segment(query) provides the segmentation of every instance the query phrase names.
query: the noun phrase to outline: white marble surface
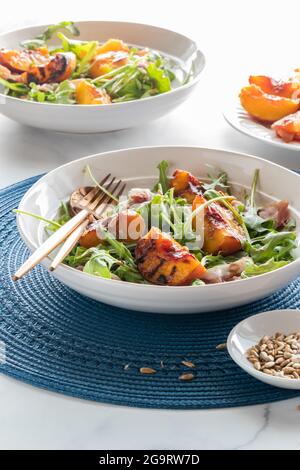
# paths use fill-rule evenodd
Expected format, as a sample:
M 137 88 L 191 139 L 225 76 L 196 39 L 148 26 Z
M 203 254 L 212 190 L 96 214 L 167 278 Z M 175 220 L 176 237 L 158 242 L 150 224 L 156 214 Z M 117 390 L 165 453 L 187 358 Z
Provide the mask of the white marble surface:
M 198 90 L 188 102 L 170 115 L 146 127 L 109 134 L 88 136 L 55 134 L 23 127 L 0 116 L 0 149 L 1 159 L 0 186 L 49 170 L 63 163 L 87 154 L 133 146 L 164 144 L 182 144 L 218 147 L 260 155 L 295 169 L 300 169 L 300 157 L 297 153 L 273 148 L 240 135 L 225 124 L 221 113 L 223 101 L 238 82 L 252 72 L 288 67 L 299 66 L 298 59 L 299 2 L 291 0 L 288 5 L 288 21 L 282 21 L 282 10 L 272 0 L 252 0 L 251 4 L 243 0 L 210 1 L 190 0 L 183 2 L 167 0 L 142 3 L 138 0 L 114 1 L 114 6 L 105 5 L 97 0 L 90 0 L 88 10 L 82 14 L 82 4 L 77 2 L 52 0 L 49 15 L 38 0 L 27 0 L 25 8 L 12 12 L 12 8 L 7 2 L 1 6 L 0 32 L 25 25 L 51 22 L 66 19 L 114 19 L 145 22 L 177 30 L 196 38 L 207 57 L 207 66 Z M 0 377 L 0 449 L 22 449 L 47 448 L 56 449 L 300 449 L 300 413 L 297 409 L 300 398 L 266 406 L 258 406 L 233 409 L 204 411 L 167 411 L 134 409 L 104 405 L 69 398 L 31 387 L 6 377 Z

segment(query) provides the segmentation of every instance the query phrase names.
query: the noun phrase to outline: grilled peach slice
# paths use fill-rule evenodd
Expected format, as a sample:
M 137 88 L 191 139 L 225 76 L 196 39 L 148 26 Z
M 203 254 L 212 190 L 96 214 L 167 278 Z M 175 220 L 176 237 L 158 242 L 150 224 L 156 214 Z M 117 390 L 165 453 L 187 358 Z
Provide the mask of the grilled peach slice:
M 300 81 L 292 81 L 276 80 L 270 77 L 262 75 L 258 75 L 254 76 L 249 76 L 249 83 L 257 86 L 265 93 L 282 97 L 289 98 L 296 98 L 300 92 Z
M 217 203 L 212 203 L 205 208 L 204 223 L 204 241 L 203 248 L 206 253 L 215 255 L 220 253 L 226 256 L 234 253 L 242 249 L 242 245 L 245 239 L 245 235 L 242 227 L 238 224 L 230 210 Z M 197 195 L 194 200 L 192 206 L 193 212 L 199 205 L 201 206 L 205 201 L 203 197 Z
M 194 176 L 190 173 L 184 170 L 176 169 L 170 181 L 171 188 L 174 188 L 174 194 L 179 197 L 186 198 L 187 202 L 192 203 L 194 199 L 197 194 L 201 193 L 201 182 Z
M 100 44 L 97 48 L 97 54 L 102 54 L 108 52 L 115 51 L 113 52 L 123 51 L 128 52 L 129 50 L 129 46 L 121 40 L 117 39 L 108 39 L 106 42 L 101 45 Z
M 14 73 L 6 67 L 2 65 L 0 65 L 0 78 L 11 81 L 21 83 L 27 84 L 27 72 L 22 72 L 24 73 L 18 74 Z
M 134 242 L 141 238 L 145 230 L 145 224 L 143 218 L 136 212 L 132 210 L 125 210 L 112 217 L 108 218 L 103 224 L 111 234 L 115 236 L 115 238 L 126 243 Z M 103 241 L 97 228 L 97 221 L 88 227 L 79 240 L 79 244 L 84 247 L 87 248 L 93 247 L 99 245 Z
M 261 121 L 270 122 L 274 122 L 289 114 L 296 112 L 299 108 L 299 101 L 297 100 L 277 96 L 264 93 L 257 85 L 250 85 L 243 88 L 240 93 L 240 100 L 243 107 L 250 115 Z
M 127 52 L 115 52 L 107 52 L 102 54 L 98 54 L 95 58 L 89 70 L 89 74 L 92 78 L 96 78 L 105 74 L 128 63 L 128 56 Z
M 0 49 L 0 64 L 13 72 L 21 74 L 27 73 L 23 81 L 28 83 L 32 82 L 41 84 L 46 83 L 57 83 L 68 79 L 72 74 L 76 66 L 76 57 L 72 52 L 64 53 L 57 53 L 54 57 L 49 55 L 48 51 L 45 47 L 37 51 L 23 51 Z
M 107 223 L 107 228 L 117 239 L 126 243 L 130 243 L 135 242 L 140 239 L 143 235 L 145 230 L 145 223 L 143 217 L 133 210 L 129 209 L 120 212 Z
M 49 63 L 49 54 L 42 53 L 39 51 L 23 50 L 25 51 L 17 50 L 0 49 L 0 64 L 6 67 L 10 70 L 17 73 L 26 72 L 30 71 L 34 67 L 43 67 Z
M 273 123 L 272 127 L 275 131 L 278 137 L 288 143 L 294 140 L 300 141 L 300 111 L 295 113 L 287 116 Z
M 76 100 L 78 104 L 92 104 L 97 105 L 106 104 L 110 104 L 111 100 L 109 96 L 105 90 L 101 90 L 97 88 L 91 83 L 84 80 L 76 81 Z
M 98 246 L 103 241 L 97 232 L 97 222 L 93 222 L 95 223 L 90 224 L 84 232 L 80 239 L 79 238 L 79 243 L 82 247 L 89 248 Z
M 156 284 L 174 286 L 191 284 L 195 279 L 199 279 L 207 270 L 194 255 L 190 253 L 187 247 L 182 246 L 169 235 L 160 231 L 157 227 L 152 227 L 150 231 L 142 238 L 138 241 L 135 253 L 137 265 L 138 269 L 145 279 L 152 283 Z
M 28 72 L 28 83 L 33 82 L 42 84 L 45 83 L 58 83 L 70 78 L 76 67 L 76 56 L 71 52 L 64 53 L 58 53 L 49 61 L 47 65 L 40 67 L 32 67 Z

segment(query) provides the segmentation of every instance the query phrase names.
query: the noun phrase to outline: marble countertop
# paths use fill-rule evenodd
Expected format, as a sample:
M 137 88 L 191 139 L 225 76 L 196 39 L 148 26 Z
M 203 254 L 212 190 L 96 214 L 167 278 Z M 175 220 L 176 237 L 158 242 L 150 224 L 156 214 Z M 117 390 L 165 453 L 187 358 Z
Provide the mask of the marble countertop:
M 295 62 L 295 51 L 283 41 L 276 41 L 276 46 L 265 39 L 280 31 L 285 38 L 280 11 L 274 11 L 271 0 L 253 0 L 245 16 L 246 2 L 214 0 L 202 3 L 188 0 L 183 4 L 153 1 L 147 11 L 138 0 L 129 0 L 125 3 L 115 0 L 114 12 L 105 14 L 105 19 L 111 19 L 146 22 L 176 30 L 195 38 L 207 56 L 207 67 L 197 90 L 191 98 L 173 113 L 145 127 L 112 133 L 93 135 L 72 135 L 52 133 L 24 127 L 0 116 L 1 187 L 33 175 L 42 173 L 64 163 L 88 154 L 128 147 L 171 144 L 223 148 L 261 156 L 294 169 L 300 169 L 300 158 L 296 152 L 274 148 L 239 134 L 228 126 L 222 116 L 223 99 L 229 96 L 234 84 L 246 79 L 250 72 L 264 72 L 280 64 L 288 70 L 300 64 Z M 297 409 L 300 398 L 268 405 L 219 410 L 179 411 L 146 410 L 104 405 L 66 397 L 28 386 L 9 378 L 0 376 L 0 449 L 187 449 L 300 449 L 300 413 Z M 29 24 L 48 23 L 70 18 L 70 3 L 52 0 L 51 13 L 42 15 L 38 0 L 27 0 L 27 11 L 18 12 L 12 17 L 9 6 L 2 6 L 0 32 Z M 298 18 L 296 14 L 290 16 L 287 28 L 289 44 L 297 44 Z M 93 14 L 84 14 L 81 19 L 104 19 L 103 8 L 98 1 L 92 0 Z M 300 10 L 296 0 L 289 3 L 290 11 Z M 74 19 L 80 16 L 75 7 Z M 197 15 L 192 11 L 197 2 Z

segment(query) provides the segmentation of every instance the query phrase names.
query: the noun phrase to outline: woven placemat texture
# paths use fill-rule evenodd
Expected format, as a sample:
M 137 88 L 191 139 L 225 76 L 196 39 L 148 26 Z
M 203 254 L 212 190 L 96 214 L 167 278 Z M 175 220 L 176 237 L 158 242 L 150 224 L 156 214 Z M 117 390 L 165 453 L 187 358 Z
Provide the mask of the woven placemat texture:
M 230 329 L 242 319 L 258 312 L 279 308 L 300 308 L 299 279 L 274 295 L 256 303 L 227 311 L 195 315 L 169 315 L 132 312 L 99 303 L 78 294 L 51 277 L 44 268 L 38 267 L 18 283 L 11 282 L 11 274 L 19 267 L 29 254 L 17 231 L 15 217 L 11 210 L 17 206 L 22 196 L 38 178 L 34 177 L 0 191 L 0 338 L 6 345 L 6 362 L 0 365 L 0 372 L 39 387 L 77 397 L 115 404 L 154 408 L 212 408 L 259 404 L 299 396 L 299 392 L 283 390 L 266 385 L 252 378 L 235 365 L 225 350 L 217 350 L 216 345 L 225 342 Z M 196 375 L 193 381 L 181 381 L 177 378 L 184 372 L 192 372 Z M 158 371 L 153 375 L 142 375 L 139 371 L 140 367 L 151 367 Z M 183 360 L 191 361 L 197 366 L 192 370 L 181 364 Z

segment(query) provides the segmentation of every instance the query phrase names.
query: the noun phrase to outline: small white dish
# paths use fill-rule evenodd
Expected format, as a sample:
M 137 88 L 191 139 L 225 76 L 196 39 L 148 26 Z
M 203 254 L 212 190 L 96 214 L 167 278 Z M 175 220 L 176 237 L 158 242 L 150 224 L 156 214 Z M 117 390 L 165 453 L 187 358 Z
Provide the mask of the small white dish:
M 227 344 L 228 351 L 232 359 L 243 369 L 249 374 L 259 380 L 268 384 L 282 388 L 300 390 L 300 379 L 291 379 L 268 375 L 255 369 L 251 363 L 247 359 L 246 354 L 248 349 L 258 343 L 261 338 L 266 335 L 271 336 L 277 332 L 281 332 L 285 334 L 289 334 L 300 330 L 300 310 L 287 309 L 283 310 L 277 310 L 265 312 L 252 316 L 242 321 L 232 329 L 228 337 Z
M 126 182 L 128 190 L 134 187 L 152 187 L 157 180 L 158 174 L 156 167 L 160 161 L 167 160 L 170 165 L 170 175 L 177 168 L 183 168 L 200 177 L 204 177 L 213 170 L 217 173 L 223 169 L 229 174 L 229 182 L 233 185 L 234 191 L 249 192 L 255 169 L 260 169 L 260 183 L 258 198 L 267 201 L 286 199 L 290 202 L 292 216 L 296 221 L 298 233 L 300 235 L 300 197 L 299 192 L 300 176 L 293 172 L 261 158 L 222 150 L 191 147 L 165 146 L 167 147 L 148 147 L 113 151 L 82 158 L 61 166 L 45 175 L 30 188 L 24 196 L 19 206 L 20 210 L 38 214 L 49 219 L 54 217 L 61 202 L 67 200 L 76 187 L 91 184 L 83 170 L 89 164 L 95 176 L 99 181 L 105 175 L 110 173 Z M 52 273 L 55 277 L 70 287 L 84 295 L 109 304 L 129 309 L 163 313 L 196 313 L 220 310 L 248 303 L 267 296 L 295 279 L 300 274 L 300 257 L 291 263 L 277 270 L 256 277 L 219 284 L 200 286 L 185 286 L 175 287 L 128 283 L 116 280 L 105 279 L 87 274 L 65 265 L 61 265 Z M 45 232 L 43 223 L 31 217 L 20 215 L 16 218 L 21 237 L 32 252 L 42 243 Z M 46 258 L 43 263 L 47 268 L 50 264 L 50 258 Z
M 109 38 L 120 38 L 129 44 L 154 49 L 171 58 L 185 70 L 189 71 L 193 65 L 193 78 L 186 84 L 181 86 L 177 84 L 171 91 L 145 99 L 105 105 L 67 105 L 35 102 L 7 96 L 0 93 L 0 112 L 11 119 L 26 125 L 60 132 L 81 133 L 94 133 L 112 131 L 143 125 L 168 113 L 185 101 L 194 89 L 198 82 L 205 63 L 204 55 L 198 48 L 194 41 L 182 35 L 172 31 L 144 24 L 107 21 L 85 21 L 76 23 L 81 35 L 75 39 L 105 41 Z M 0 48 L 18 48 L 21 41 L 35 37 L 43 31 L 48 25 L 23 28 L 0 35 Z M 58 43 L 54 40 L 50 44 Z
M 238 102 L 234 101 L 232 105 L 228 105 L 223 113 L 225 120 L 236 130 L 248 136 L 268 144 L 285 149 L 285 150 L 300 151 L 300 142 L 294 141 L 287 143 L 285 142 L 276 135 L 275 131 L 268 126 L 258 122 L 247 113 Z

